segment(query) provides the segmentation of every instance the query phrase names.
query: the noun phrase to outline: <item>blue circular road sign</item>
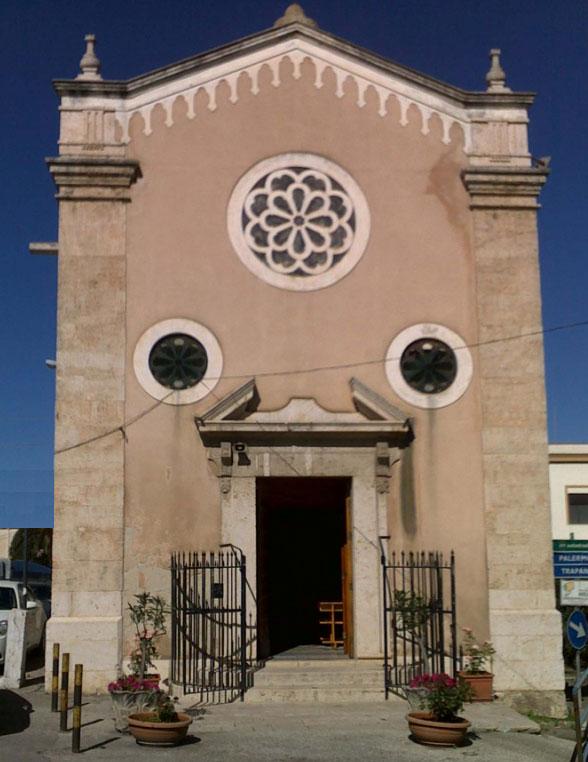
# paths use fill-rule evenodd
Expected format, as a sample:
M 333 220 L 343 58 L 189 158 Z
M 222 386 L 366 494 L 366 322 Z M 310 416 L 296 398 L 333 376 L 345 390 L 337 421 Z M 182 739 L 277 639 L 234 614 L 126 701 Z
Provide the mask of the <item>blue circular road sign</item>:
M 588 641 L 588 621 L 584 613 L 580 609 L 575 609 L 569 617 L 567 621 L 566 631 L 569 642 L 572 647 L 577 650 L 583 649 L 586 645 Z

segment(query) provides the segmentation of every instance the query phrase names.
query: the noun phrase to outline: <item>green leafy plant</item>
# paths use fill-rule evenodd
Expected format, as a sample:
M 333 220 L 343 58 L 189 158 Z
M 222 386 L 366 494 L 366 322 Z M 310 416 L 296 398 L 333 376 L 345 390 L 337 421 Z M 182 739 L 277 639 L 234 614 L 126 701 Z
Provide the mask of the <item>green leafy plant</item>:
M 471 687 L 462 681 L 456 680 L 446 673 L 421 674 L 410 681 L 410 688 L 418 692 L 421 708 L 426 709 L 430 712 L 432 719 L 442 722 L 455 722 L 458 718 L 458 714 L 464 709 L 464 703 L 471 701 L 473 693 Z
M 174 722 L 178 721 L 178 716 L 175 707 L 175 702 L 177 699 L 172 698 L 169 693 L 157 692 L 156 697 L 156 702 L 154 712 L 155 716 L 153 721 L 160 722 Z
M 400 626 L 411 634 L 418 646 L 420 654 L 421 663 L 424 671 L 428 673 L 429 665 L 429 660 L 426 645 L 424 627 L 429 619 L 430 615 L 430 607 L 425 598 L 411 591 L 394 590 L 394 608 Z
M 128 603 L 131 620 L 135 626 L 137 647 L 131 652 L 130 664 L 131 672 L 140 679 L 144 679 L 146 670 L 150 667 L 154 669 L 153 659 L 159 655 L 155 641 L 166 633 L 165 617 L 167 612 L 165 600 L 161 597 L 152 595 L 148 591 L 135 595 L 136 603 Z
M 466 661 L 463 672 L 470 674 L 478 674 L 485 671 L 484 667 L 487 662 L 491 660 L 492 655 L 496 652 L 490 641 L 485 641 L 480 644 L 475 637 L 471 628 L 463 627 L 462 629 L 464 636 L 462 645 L 464 656 Z

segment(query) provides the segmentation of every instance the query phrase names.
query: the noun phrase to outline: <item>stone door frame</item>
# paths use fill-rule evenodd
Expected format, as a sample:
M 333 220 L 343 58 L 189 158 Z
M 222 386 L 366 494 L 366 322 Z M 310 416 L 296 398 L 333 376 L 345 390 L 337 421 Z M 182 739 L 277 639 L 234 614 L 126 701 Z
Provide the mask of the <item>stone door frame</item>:
M 413 435 L 409 420 L 404 414 L 356 379 L 351 379 L 350 386 L 355 412 L 334 412 L 324 409 L 313 399 L 291 399 L 283 409 L 275 411 L 257 411 L 260 400 L 254 380 L 249 381 L 222 400 L 206 414 L 196 420 L 198 431 L 219 479 L 221 502 L 221 543 L 237 545 L 246 555 L 249 587 L 247 609 L 256 613 L 257 573 L 256 479 L 263 477 L 335 477 L 351 479 L 353 606 L 354 658 L 380 658 L 383 654 L 382 589 L 379 537 L 388 535 L 388 496 L 391 463 L 399 459 L 395 448 L 409 445 Z
M 257 570 L 256 479 L 264 477 L 341 477 L 351 479 L 353 597 L 353 622 L 356 658 L 374 658 L 383 656 L 382 600 L 379 537 L 387 534 L 387 495 L 376 490 L 374 471 L 374 448 L 352 448 L 296 447 L 294 453 L 290 447 L 249 447 L 248 457 L 255 466 L 247 467 L 248 473 L 239 475 L 239 465 L 230 480 L 230 487 L 221 493 L 221 542 L 233 544 L 241 548 L 247 558 L 247 575 L 249 590 L 248 610 L 256 612 Z

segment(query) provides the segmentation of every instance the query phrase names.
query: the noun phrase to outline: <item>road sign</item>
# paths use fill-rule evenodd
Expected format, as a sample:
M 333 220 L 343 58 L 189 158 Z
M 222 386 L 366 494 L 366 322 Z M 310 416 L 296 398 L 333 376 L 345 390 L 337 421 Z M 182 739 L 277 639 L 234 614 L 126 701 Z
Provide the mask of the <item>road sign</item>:
M 588 565 L 588 552 L 570 552 L 554 551 L 554 565 Z
M 588 641 L 588 621 L 582 611 L 576 608 L 569 617 L 567 621 L 566 631 L 570 645 L 577 650 L 583 649 Z
M 560 579 L 560 599 L 562 606 L 588 606 L 588 581 L 579 579 L 574 580 L 564 579 Z
M 561 539 L 552 541 L 554 551 L 567 551 L 588 552 L 588 540 L 564 539 Z
M 571 580 L 588 579 L 588 540 L 553 540 L 553 551 L 554 575 L 555 579 L 567 579 Z
M 582 565 L 574 564 L 554 564 L 554 577 L 557 579 L 588 579 L 588 558 L 586 563 Z

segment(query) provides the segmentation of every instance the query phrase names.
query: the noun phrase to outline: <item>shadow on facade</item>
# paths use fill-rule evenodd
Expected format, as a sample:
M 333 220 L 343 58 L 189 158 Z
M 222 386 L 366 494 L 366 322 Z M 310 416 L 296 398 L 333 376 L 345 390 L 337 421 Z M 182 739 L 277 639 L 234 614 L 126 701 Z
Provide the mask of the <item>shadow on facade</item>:
M 408 447 L 402 451 L 401 470 L 400 503 L 400 509 L 403 530 L 409 536 L 414 536 L 417 531 L 417 523 L 414 478 L 413 455 L 412 448 Z

